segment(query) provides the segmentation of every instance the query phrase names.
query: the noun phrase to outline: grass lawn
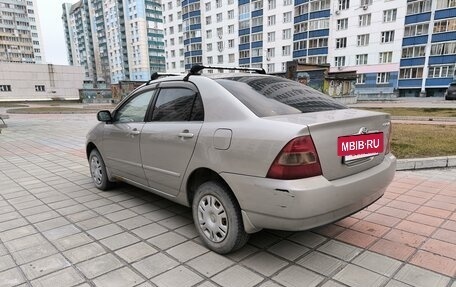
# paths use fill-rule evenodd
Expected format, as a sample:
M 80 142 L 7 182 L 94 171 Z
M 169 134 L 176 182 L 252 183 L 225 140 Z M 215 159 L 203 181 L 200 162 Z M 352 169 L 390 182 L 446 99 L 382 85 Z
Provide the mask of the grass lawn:
M 408 124 L 401 124 L 393 123 L 392 130 L 392 153 L 398 158 L 415 158 L 441 156 L 445 156 L 456 155 L 456 125 L 430 125 Z
M 375 111 L 388 113 L 394 116 L 412 116 L 435 117 L 456 117 L 456 109 L 446 108 L 356 108 L 361 109 Z

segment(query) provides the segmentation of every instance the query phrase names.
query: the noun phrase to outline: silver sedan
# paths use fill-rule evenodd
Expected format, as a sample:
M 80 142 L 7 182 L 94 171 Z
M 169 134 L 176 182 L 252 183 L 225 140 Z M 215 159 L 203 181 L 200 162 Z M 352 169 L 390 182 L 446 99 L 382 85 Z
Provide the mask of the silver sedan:
M 110 189 L 116 181 L 123 181 L 162 196 L 172 201 L 191 207 L 196 228 L 205 244 L 217 253 L 227 253 L 240 248 L 248 241 L 248 235 L 264 228 L 286 230 L 305 230 L 338 220 L 366 207 L 381 197 L 394 176 L 396 159 L 390 152 L 391 125 L 389 114 L 350 109 L 330 97 L 299 83 L 275 76 L 250 73 L 223 73 L 215 75 L 200 75 L 192 73 L 186 76 L 171 76 L 151 81 L 132 92 L 113 112 L 100 111 L 98 115 L 100 122 L 87 135 L 87 153 L 92 177 L 96 187 L 102 190 Z

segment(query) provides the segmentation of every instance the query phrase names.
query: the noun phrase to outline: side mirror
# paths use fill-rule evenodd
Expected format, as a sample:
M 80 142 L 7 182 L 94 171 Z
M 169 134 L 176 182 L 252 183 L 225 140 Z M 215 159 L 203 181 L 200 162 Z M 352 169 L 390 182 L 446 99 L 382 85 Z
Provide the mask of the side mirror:
M 110 111 L 106 110 L 102 110 L 97 113 L 97 117 L 98 121 L 105 122 L 112 122 L 113 119 L 111 114 Z

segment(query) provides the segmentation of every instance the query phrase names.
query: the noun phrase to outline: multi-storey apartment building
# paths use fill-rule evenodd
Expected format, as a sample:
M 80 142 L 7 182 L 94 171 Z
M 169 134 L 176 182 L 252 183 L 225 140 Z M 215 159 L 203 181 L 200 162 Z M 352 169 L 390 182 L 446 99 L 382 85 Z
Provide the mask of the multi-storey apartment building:
M 403 34 L 403 25 L 406 7 L 402 1 L 344 0 L 339 0 L 332 4 L 333 14 L 330 24 L 329 59 L 331 66 L 331 71 L 340 71 L 353 70 L 357 72 L 356 91 L 357 95 L 377 95 L 381 94 L 392 95 L 397 88 L 397 82 Z
M 62 18 L 65 26 L 68 55 L 70 64 L 84 66 L 88 80 L 94 83 L 106 82 L 116 83 L 122 80 L 148 80 L 152 72 L 165 72 L 164 39 L 161 6 L 157 0 L 82 0 L 72 5 L 64 4 Z
M 0 62 L 33 63 L 40 63 L 44 62 L 44 50 L 42 44 L 40 27 L 38 14 L 36 10 L 36 0 L 2 0 L 0 3 Z
M 402 41 L 402 53 L 400 63 L 399 78 L 398 85 L 401 96 L 416 96 L 420 95 L 435 96 L 441 96 L 455 76 L 456 60 L 456 0 L 408 0 L 406 10 L 404 37 Z

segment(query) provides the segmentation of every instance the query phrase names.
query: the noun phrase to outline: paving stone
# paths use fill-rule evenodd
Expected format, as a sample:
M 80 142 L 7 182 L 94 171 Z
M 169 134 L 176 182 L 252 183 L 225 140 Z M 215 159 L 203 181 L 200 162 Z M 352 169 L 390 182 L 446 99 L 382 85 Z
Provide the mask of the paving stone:
M 179 263 L 173 259 L 163 254 L 159 253 L 160 254 L 153 255 L 131 265 L 135 268 L 145 276 L 148 278 L 151 278 L 157 275 L 166 271 L 170 270 L 179 265 Z
M 169 229 L 174 229 L 193 223 L 193 221 L 181 216 L 175 216 L 159 221 L 158 223 L 163 226 L 167 227 Z
M 174 286 L 185 287 L 189 287 L 194 285 L 204 280 L 200 276 L 196 274 L 187 268 L 183 266 L 178 266 L 178 267 L 164 273 L 150 280 L 154 283 L 159 287 L 167 287 Z
M 133 230 L 131 231 L 134 233 L 138 236 L 143 239 L 148 239 L 152 237 L 163 233 L 168 231 L 167 229 L 155 223 L 151 223 L 153 224 L 146 225 Z
M 6 271 L 0 272 L 0 286 L 13 286 L 18 285 L 25 282 L 26 281 L 19 268 L 13 268 L 15 269 L 10 269 Z
M 189 241 L 172 248 L 167 251 L 168 253 L 169 254 L 177 259 L 181 262 L 185 262 L 198 256 L 209 251 L 208 249 L 202 246 L 191 241 Z
M 136 286 L 144 281 L 140 276 L 127 267 L 125 267 L 108 273 L 93 280 L 96 286 L 105 287 L 123 287 Z
M 193 239 L 197 237 L 199 237 L 199 235 L 196 229 L 194 224 L 190 224 L 176 229 L 174 231 L 186 237 L 186 238 Z
M 288 260 L 293 261 L 309 251 L 309 249 L 300 245 L 287 240 L 283 240 L 267 249 L 269 250 L 268 251 L 272 253 L 282 257 Z
M 107 247 L 112 250 L 116 250 L 132 244 L 137 242 L 140 240 L 136 237 L 126 232 L 124 232 L 104 239 L 100 241 L 101 243 Z
M 98 276 L 118 268 L 123 265 L 120 260 L 115 257 L 114 255 L 110 254 L 107 254 L 100 256 L 81 263 L 77 264 L 77 267 L 87 278 L 92 279 Z
M 106 253 L 102 246 L 97 243 L 91 243 L 86 245 L 75 248 L 64 252 L 63 254 L 74 264 L 96 257 L 105 253 Z
M 322 287 L 343 287 L 346 285 L 343 285 L 334 281 L 327 281 L 326 283 L 321 286 Z
M 67 225 L 59 227 L 54 229 L 48 230 L 42 233 L 48 240 L 53 241 L 75 234 L 79 233 L 80 231 L 76 226 L 69 224 L 71 225 Z
M 40 223 L 51 219 L 55 219 L 59 217 L 60 215 L 56 212 L 52 210 L 45 212 L 28 216 L 26 217 L 28 221 L 32 223 L 33 224 Z
M 12 229 L 13 229 L 26 225 L 28 225 L 28 223 L 25 219 L 21 218 L 17 219 L 3 222 L 0 223 L 0 230 L 5 231 Z
M 96 213 L 90 210 L 86 210 L 80 212 L 68 215 L 66 217 L 70 220 L 74 222 L 84 221 L 98 216 Z
M 42 235 L 38 234 L 33 234 L 6 242 L 5 241 L 5 245 L 10 252 L 15 252 L 35 246 L 42 244 L 46 242 L 45 238 Z
M 16 266 L 15 262 L 14 262 L 12 257 L 9 255 L 2 255 L 4 256 L 0 256 L 0 272 L 1 272 Z
M 29 280 L 32 280 L 36 278 L 70 266 L 70 263 L 60 254 L 57 254 L 47 257 L 22 265 L 21 268 Z
M 84 279 L 77 272 L 73 267 L 70 267 L 59 271 L 37 279 L 31 282 L 32 286 L 37 287 L 62 286 L 73 286 L 84 282 Z
M 411 285 L 406 284 L 399 281 L 394 280 L 390 280 L 387 285 L 384 286 L 387 287 L 411 287 Z
M 67 250 L 93 242 L 93 241 L 89 236 L 84 233 L 78 233 L 66 237 L 60 238 L 54 241 L 53 243 L 60 251 L 64 251 Z
M 328 276 L 343 265 L 345 263 L 338 259 L 329 256 L 319 252 L 313 252 L 296 262 L 306 268 L 321 274 Z
M 400 261 L 368 251 L 366 251 L 352 261 L 352 262 L 362 267 L 378 273 L 388 277 L 391 277 L 398 269 L 402 264 Z
M 314 248 L 326 241 L 327 239 L 326 237 L 316 234 L 312 232 L 299 232 L 297 233 L 296 233 L 290 237 L 289 236 L 289 240 L 296 242 L 310 248 Z
M 188 265 L 202 274 L 208 277 L 210 277 L 234 264 L 234 262 L 230 260 L 225 257 L 214 252 L 209 252 L 192 260 L 187 263 Z
M 246 245 L 240 249 L 232 253 L 225 255 L 227 257 L 234 261 L 238 262 L 249 256 L 254 253 L 256 253 L 259 249 L 251 245 L 248 244 Z
M 70 224 L 70 222 L 64 218 L 62 217 L 57 217 L 59 218 L 55 218 L 37 223 L 34 224 L 38 230 L 42 232 L 48 230 L 52 229 L 66 225 Z
M 268 277 L 275 273 L 279 270 L 288 265 L 288 263 L 274 256 L 264 252 L 257 253 L 253 256 L 248 258 L 241 262 L 244 265 Z
M 142 216 L 136 216 L 122 221 L 119 221 L 117 224 L 127 229 L 131 230 L 141 226 L 143 226 L 151 223 L 151 220 L 148 219 Z
M 129 210 L 125 209 L 123 210 L 122 210 L 107 214 L 105 217 L 115 222 L 127 219 L 133 217 L 137 216 L 137 214 Z
M 117 234 L 122 232 L 123 231 L 121 227 L 120 227 L 115 224 L 109 224 L 107 225 L 98 227 L 94 229 L 92 229 L 86 232 L 88 233 L 96 239 L 98 240 Z
M 58 250 L 49 243 L 45 241 L 45 243 L 15 252 L 11 253 L 17 264 L 21 265 L 38 259 L 58 253 Z
M 98 216 L 99 217 L 96 217 L 92 218 L 77 222 L 76 225 L 84 230 L 89 230 L 104 226 L 110 224 L 109 220 L 106 219 L 106 218 Z
M 293 265 L 280 272 L 280 273 L 272 278 L 277 282 L 285 286 L 296 287 L 306 286 L 307 287 L 312 287 L 316 286 L 324 280 L 324 277 L 298 266 Z
M 157 250 L 149 245 L 143 242 L 139 242 L 139 243 L 126 247 L 115 252 L 115 253 L 121 257 L 126 261 L 129 263 L 133 262 L 153 254 L 157 253 Z
M 21 227 L 3 232 L 0 233 L 0 239 L 4 242 L 6 242 L 12 240 L 29 235 L 37 233 L 37 230 L 31 225 L 28 225 Z
M 186 241 L 187 239 L 180 235 L 174 232 L 169 232 L 156 236 L 146 241 L 157 247 L 163 250 L 167 249 L 181 243 Z
M 318 248 L 318 250 L 324 253 L 334 256 L 338 258 L 346 261 L 350 261 L 352 259 L 362 251 L 362 249 L 355 247 L 333 240 L 331 240 Z
M 249 243 L 256 247 L 261 248 L 266 248 L 280 241 L 280 237 L 277 236 L 273 234 L 269 233 L 265 231 L 260 231 L 260 232 L 252 234 L 250 238 Z
M 364 286 L 376 287 L 381 286 L 387 282 L 387 278 L 383 276 L 363 268 L 353 265 L 348 265 L 332 278 L 336 280 L 353 287 L 366 287 Z
M 395 279 L 400 281 L 411 285 L 417 287 L 425 287 L 429 286 L 438 287 L 442 286 L 442 287 L 446 286 L 449 282 L 450 278 L 433 272 L 422 268 L 407 264 L 400 269 L 398 273 L 394 277 Z
M 118 204 L 112 203 L 110 204 L 109 204 L 93 208 L 94 211 L 102 215 L 106 215 L 111 213 L 124 210 L 124 208 Z
M 226 270 L 213 277 L 212 280 L 216 283 L 224 287 L 248 287 L 253 286 L 257 284 L 263 280 L 262 277 L 243 267 L 239 266 L 234 266 Z

